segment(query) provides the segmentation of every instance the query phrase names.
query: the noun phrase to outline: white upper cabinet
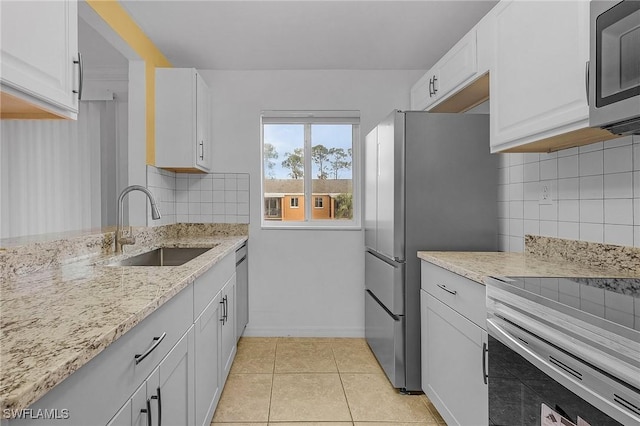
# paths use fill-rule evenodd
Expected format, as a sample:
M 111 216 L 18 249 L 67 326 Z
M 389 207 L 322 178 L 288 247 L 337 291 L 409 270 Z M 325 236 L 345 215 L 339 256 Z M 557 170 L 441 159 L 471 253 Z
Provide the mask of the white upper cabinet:
M 493 49 L 492 16 L 490 12 L 457 43 L 414 85 L 411 91 L 411 107 L 415 110 L 426 110 L 434 112 L 462 112 L 486 100 L 489 95 L 488 77 L 484 75 L 489 71 Z
M 156 109 L 155 113 L 156 147 L 156 154 L 155 165 L 160 168 L 170 169 L 179 172 L 209 172 L 211 167 L 212 151 L 210 124 L 211 120 L 211 97 L 209 89 L 197 70 L 190 68 L 185 69 L 177 68 L 157 68 L 156 73 Z
M 77 118 L 81 73 L 78 51 L 78 21 L 76 0 L 61 0 L 57 1 L 4 1 L 0 2 L 1 40 L 1 69 L 0 78 L 2 95 L 0 111 L 2 118 Z
M 612 136 L 606 132 L 588 127 L 588 112 L 586 81 L 586 64 L 589 58 L 589 1 L 522 2 L 514 1 L 502 1 L 495 9 L 495 27 L 494 60 L 490 75 L 491 81 L 491 152 L 508 150 L 521 151 L 544 152 L 596 141 Z

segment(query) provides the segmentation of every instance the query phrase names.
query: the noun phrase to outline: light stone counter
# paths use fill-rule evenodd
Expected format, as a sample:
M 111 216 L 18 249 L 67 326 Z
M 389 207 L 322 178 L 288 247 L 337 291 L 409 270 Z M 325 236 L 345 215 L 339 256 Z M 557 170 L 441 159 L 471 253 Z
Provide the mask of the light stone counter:
M 591 266 L 576 262 L 571 262 L 563 259 L 538 256 L 532 254 L 505 252 L 446 252 L 422 251 L 417 253 L 420 259 L 424 260 L 484 285 L 484 279 L 490 276 L 520 276 L 543 277 L 607 277 L 614 278 L 638 277 L 638 275 L 628 271 Z
M 1 410 L 26 408 L 128 331 L 224 257 L 233 252 L 247 239 L 247 235 L 226 235 L 222 233 L 211 233 L 207 236 L 194 236 L 178 232 L 168 233 L 164 230 L 163 238 L 144 238 L 134 247 L 128 247 L 126 255 L 115 257 L 107 251 L 88 256 L 80 257 L 78 261 L 55 263 L 42 269 L 30 268 L 28 273 L 16 274 L 3 273 L 0 291 L 0 406 Z M 160 247 L 214 247 L 202 255 L 180 266 L 146 267 L 117 267 L 104 265 L 110 261 Z

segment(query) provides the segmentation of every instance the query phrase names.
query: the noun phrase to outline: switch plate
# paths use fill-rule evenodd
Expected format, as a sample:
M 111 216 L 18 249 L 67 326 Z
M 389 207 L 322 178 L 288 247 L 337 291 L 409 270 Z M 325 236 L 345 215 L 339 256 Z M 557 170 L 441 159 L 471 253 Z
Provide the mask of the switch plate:
M 549 205 L 553 204 L 553 200 L 554 196 L 553 192 L 553 188 L 550 183 L 541 182 L 539 192 L 539 205 Z

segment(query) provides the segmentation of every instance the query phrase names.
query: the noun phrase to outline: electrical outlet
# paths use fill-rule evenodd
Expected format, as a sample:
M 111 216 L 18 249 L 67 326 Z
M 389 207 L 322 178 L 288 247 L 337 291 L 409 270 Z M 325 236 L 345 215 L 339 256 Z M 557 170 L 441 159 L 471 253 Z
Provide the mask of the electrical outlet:
M 548 205 L 553 204 L 553 191 L 552 187 L 550 183 L 546 183 L 540 182 L 539 201 L 539 205 Z

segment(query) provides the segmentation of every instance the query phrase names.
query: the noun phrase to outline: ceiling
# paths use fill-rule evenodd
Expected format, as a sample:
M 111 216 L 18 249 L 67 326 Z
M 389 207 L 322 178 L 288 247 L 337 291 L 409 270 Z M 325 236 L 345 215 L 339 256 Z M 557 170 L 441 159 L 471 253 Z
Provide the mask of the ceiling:
M 221 70 L 334 69 L 388 70 L 399 69 L 427 70 L 494 6 L 498 1 L 401 1 L 289 0 L 236 1 L 206 0 L 200 1 L 120 0 L 123 5 L 138 24 L 159 48 L 174 66 Z

